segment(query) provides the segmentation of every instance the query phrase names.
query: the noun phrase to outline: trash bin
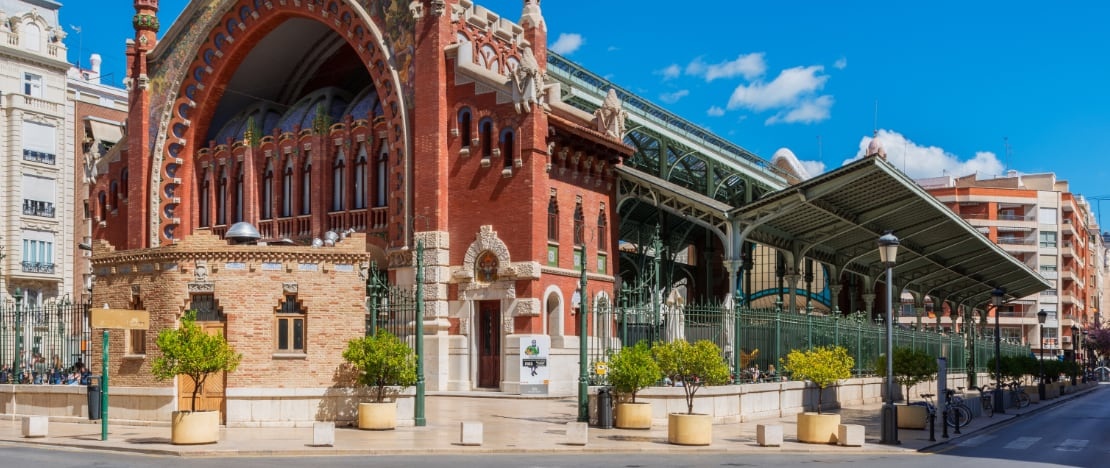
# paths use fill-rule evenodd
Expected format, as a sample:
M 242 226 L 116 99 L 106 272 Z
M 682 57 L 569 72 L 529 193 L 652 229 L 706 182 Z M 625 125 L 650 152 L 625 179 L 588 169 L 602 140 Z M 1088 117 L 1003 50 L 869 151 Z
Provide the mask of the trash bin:
M 90 377 L 89 384 L 87 387 L 87 398 L 88 416 L 90 420 L 97 420 L 101 419 L 101 390 L 99 384 L 99 379 L 96 377 Z
M 597 427 L 604 429 L 609 429 L 613 427 L 613 411 L 611 389 L 608 387 L 602 387 L 598 389 L 597 402 L 597 416 L 598 420 Z

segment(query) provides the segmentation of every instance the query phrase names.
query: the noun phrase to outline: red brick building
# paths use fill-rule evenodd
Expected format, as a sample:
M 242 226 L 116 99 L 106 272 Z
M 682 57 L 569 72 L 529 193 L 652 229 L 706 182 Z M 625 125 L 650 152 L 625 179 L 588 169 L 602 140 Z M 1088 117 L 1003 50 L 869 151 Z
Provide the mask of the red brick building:
M 164 420 L 180 387 L 150 378 L 157 329 L 175 326 L 186 309 L 200 309 L 207 326 L 222 330 L 244 358 L 240 369 L 226 376 L 226 388 L 205 388 L 208 405 L 224 406 L 228 425 L 256 425 L 346 418 L 350 393 L 338 373 L 346 340 L 363 335 L 366 314 L 363 272 L 371 263 L 386 268 L 393 284 L 413 284 L 414 245 L 421 239 L 425 247 L 425 368 L 428 390 L 520 392 L 519 337 L 538 335 L 551 337 L 549 394 L 574 394 L 578 344 L 571 301 L 578 286 L 581 245 L 585 247 L 590 301 L 612 298 L 616 255 L 613 167 L 633 151 L 619 140 L 624 116 L 615 97 L 593 116 L 559 101 L 559 86 L 545 79 L 547 31 L 538 0 L 525 0 L 519 22 L 501 17 L 467 0 L 374 1 L 370 0 L 222 0 L 191 3 L 159 42 L 158 0 L 135 0 L 135 39 L 127 46 L 130 111 L 126 139 L 105 158 L 90 197 L 94 218 L 94 304 L 149 309 L 153 324 L 149 333 L 112 331 L 111 378 L 146 398 Z M 238 221 L 257 227 L 261 242 L 238 246 L 223 236 Z M 329 230 L 337 240 L 313 247 L 313 239 L 327 239 Z

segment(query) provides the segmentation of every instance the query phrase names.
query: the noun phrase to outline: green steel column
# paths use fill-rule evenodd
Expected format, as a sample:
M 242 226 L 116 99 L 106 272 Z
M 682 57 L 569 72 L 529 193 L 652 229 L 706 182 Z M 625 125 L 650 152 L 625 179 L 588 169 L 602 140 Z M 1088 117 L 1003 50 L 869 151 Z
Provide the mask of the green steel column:
M 781 300 L 775 302 L 775 307 L 775 355 L 774 359 L 777 360 L 782 358 L 781 351 L 781 324 L 782 304 Z
M 21 359 L 23 339 L 22 334 L 22 300 L 23 296 L 20 288 L 16 288 L 14 295 L 15 301 L 15 314 L 16 334 L 14 348 L 15 354 L 12 373 L 19 376 L 16 380 L 17 382 L 22 378 Z
M 579 315 L 579 352 L 580 363 L 579 367 L 578 398 L 578 422 L 589 422 L 588 399 L 587 362 L 588 337 L 587 330 L 587 311 L 588 297 L 587 293 L 586 248 L 585 243 L 582 244 L 581 261 Z
M 739 383 L 739 378 L 741 374 L 741 343 L 742 343 L 740 334 L 741 330 L 741 318 L 740 316 L 741 310 L 738 303 L 739 301 L 739 297 L 734 298 L 733 305 L 732 305 L 734 317 L 734 348 L 733 352 L 734 366 L 734 383 Z
M 379 293 L 376 277 L 376 264 L 372 261 L 370 267 L 367 271 L 366 287 L 369 300 L 369 327 L 367 331 L 368 336 L 376 336 L 376 324 L 378 316 L 378 308 L 380 299 L 378 295 Z
M 414 424 L 419 427 L 426 425 L 425 414 L 425 406 L 424 345 L 424 291 L 423 287 L 424 279 L 424 247 L 423 238 L 417 241 L 416 278 L 416 338 L 417 372 L 416 393 L 414 405 Z
M 109 368 L 108 364 L 109 354 L 109 330 L 105 328 L 102 333 L 103 346 L 102 349 L 102 367 L 101 390 L 101 441 L 107 440 L 108 430 L 108 418 L 109 373 Z

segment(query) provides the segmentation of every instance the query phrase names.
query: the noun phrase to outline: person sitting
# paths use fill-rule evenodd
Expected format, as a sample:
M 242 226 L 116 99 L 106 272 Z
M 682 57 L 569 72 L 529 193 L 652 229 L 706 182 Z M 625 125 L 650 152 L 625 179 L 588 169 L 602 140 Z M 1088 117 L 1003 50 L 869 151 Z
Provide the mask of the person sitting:
M 774 364 L 770 364 L 768 367 L 766 374 L 769 381 L 776 381 L 777 377 L 777 372 L 775 367 Z

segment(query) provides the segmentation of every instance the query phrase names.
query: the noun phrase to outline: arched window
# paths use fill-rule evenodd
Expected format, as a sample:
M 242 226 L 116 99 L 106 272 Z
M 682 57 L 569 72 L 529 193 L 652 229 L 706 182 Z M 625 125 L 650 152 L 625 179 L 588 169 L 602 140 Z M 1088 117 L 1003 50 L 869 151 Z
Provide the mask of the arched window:
M 220 173 L 217 188 L 216 225 L 227 225 L 227 215 L 226 211 L 227 205 L 228 177 L 226 165 L 220 167 Z
M 199 223 L 200 227 L 210 227 L 211 216 L 210 207 L 210 198 L 211 194 L 210 179 L 210 174 L 208 169 L 204 169 L 200 181 L 199 212 Z
M 383 140 L 382 144 L 377 157 L 376 164 L 376 190 L 375 207 L 383 207 L 387 206 L 387 184 L 388 156 L 389 148 L 387 143 Z
M 114 179 L 110 183 L 109 195 L 110 203 L 110 212 L 116 213 L 118 209 L 119 202 L 118 189 L 118 184 Z
M 504 167 L 512 167 L 515 147 L 514 132 L 510 129 L 505 129 L 501 132 L 500 139 L 500 145 L 503 161 L 504 159 Z
M 309 151 L 305 151 L 305 160 L 301 174 L 301 215 L 307 215 L 311 213 L 311 174 L 312 170 L 311 159 L 311 155 Z
M 107 194 L 103 191 L 98 192 L 98 221 L 106 221 L 107 217 Z
M 597 223 L 597 233 L 598 242 L 597 249 L 601 252 L 606 252 L 607 250 L 608 239 L 607 222 L 604 206 L 599 213 Z
M 354 209 L 364 209 L 367 205 L 367 192 L 366 188 L 367 180 L 366 176 L 367 162 L 366 144 L 360 144 L 354 168 Z
M 547 235 L 549 241 L 558 242 L 559 238 L 558 225 L 559 227 L 558 210 L 558 205 L 555 195 L 551 195 L 548 206 Z
M 331 211 L 341 211 L 345 209 L 344 204 L 346 173 L 346 166 L 345 155 L 343 149 L 339 147 L 333 168 L 332 181 L 332 196 Z
M 288 158 L 286 162 L 286 166 L 283 172 L 282 201 L 282 217 L 288 217 L 292 216 L 293 210 L 292 206 L 293 200 L 293 173 L 294 175 L 292 158 Z
M 585 231 L 584 218 L 582 203 L 578 202 L 575 208 L 573 220 L 573 234 L 574 238 L 573 241 L 575 246 L 580 246 L 584 244 Z
M 272 162 L 267 162 L 262 184 L 261 189 L 261 199 L 262 203 L 261 210 L 261 219 L 272 219 L 272 187 L 274 175 Z
M 468 147 L 471 145 L 471 141 L 472 129 L 471 131 L 472 121 L 470 109 L 464 107 L 458 111 L 457 122 L 459 135 L 462 141 L 462 147 Z
M 479 123 L 479 130 L 481 142 L 482 157 L 490 157 L 492 153 L 493 143 L 492 135 L 493 131 L 492 119 L 486 118 Z
M 41 49 L 41 29 L 36 23 L 28 23 L 23 25 L 20 31 L 21 38 L 20 39 L 24 48 L 37 51 Z

